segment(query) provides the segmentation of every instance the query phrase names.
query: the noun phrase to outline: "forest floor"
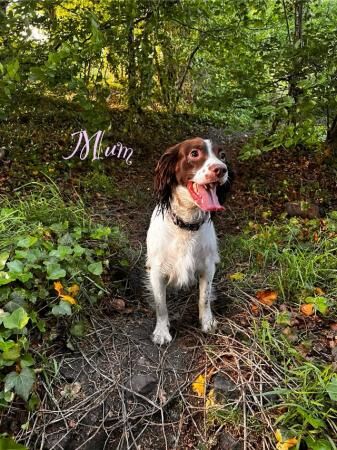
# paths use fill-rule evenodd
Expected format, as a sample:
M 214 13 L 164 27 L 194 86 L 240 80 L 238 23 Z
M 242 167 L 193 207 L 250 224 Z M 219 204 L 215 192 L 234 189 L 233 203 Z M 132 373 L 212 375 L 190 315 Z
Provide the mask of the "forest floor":
M 95 309 L 89 308 L 86 314 L 91 330 L 81 339 L 66 339 L 64 327 L 60 329 L 49 359 L 54 361 L 53 376 L 40 377 L 38 391 L 42 402 L 37 410 L 25 413 L 19 400 L 2 414 L 1 432 L 9 432 L 30 449 L 154 449 L 270 449 L 275 448 L 334 449 L 336 412 L 333 405 L 337 359 L 336 283 L 336 263 L 337 221 L 336 176 L 333 168 L 320 159 L 320 155 L 300 150 L 289 152 L 277 149 L 261 157 L 245 161 L 239 160 L 239 154 L 248 137 L 243 133 L 230 134 L 206 121 L 186 116 L 173 117 L 146 113 L 126 128 L 126 112 L 114 111 L 108 141 L 114 143 L 120 141 L 135 149 L 131 166 L 120 160 L 89 161 L 63 160 L 62 156 L 69 154 L 71 133 L 82 129 L 76 111 L 60 109 L 56 99 L 52 109 L 49 100 L 36 105 L 40 115 L 23 110 L 0 128 L 7 154 L 2 162 L 0 192 L 5 199 L 21 198 L 35 187 L 30 183 L 55 183 L 66 200 L 76 201 L 80 198 L 93 220 L 107 225 L 118 224 L 127 238 L 129 266 L 118 271 L 119 285 L 107 276 L 107 288 L 109 292 Z M 216 278 L 217 298 L 213 307 L 220 325 L 214 335 L 204 336 L 199 329 L 196 291 L 179 293 L 168 300 L 174 339 L 168 347 L 158 348 L 150 340 L 155 318 L 147 294 L 143 288 L 146 231 L 154 202 L 152 193 L 154 164 L 166 147 L 195 134 L 223 141 L 236 175 L 225 209 L 215 220 L 222 260 Z M 286 202 L 300 202 L 301 208 L 289 218 L 286 211 Z M 308 218 L 308 204 L 320 207 L 320 213 Z M 273 434 L 280 428 L 282 437 Z

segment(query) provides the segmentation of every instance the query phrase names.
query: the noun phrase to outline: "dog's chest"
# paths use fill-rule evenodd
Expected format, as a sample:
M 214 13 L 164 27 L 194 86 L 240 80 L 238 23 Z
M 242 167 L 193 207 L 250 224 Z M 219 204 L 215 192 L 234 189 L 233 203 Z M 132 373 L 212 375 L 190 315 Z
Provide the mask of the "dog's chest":
M 158 216 L 151 224 L 148 233 L 147 245 L 148 247 L 148 265 L 157 267 L 163 275 L 167 277 L 169 285 L 176 287 L 187 286 L 193 284 L 196 280 L 196 275 L 207 270 L 207 265 L 214 264 L 219 261 L 216 239 L 214 228 L 212 223 L 206 223 L 197 231 L 188 231 L 167 223 Z

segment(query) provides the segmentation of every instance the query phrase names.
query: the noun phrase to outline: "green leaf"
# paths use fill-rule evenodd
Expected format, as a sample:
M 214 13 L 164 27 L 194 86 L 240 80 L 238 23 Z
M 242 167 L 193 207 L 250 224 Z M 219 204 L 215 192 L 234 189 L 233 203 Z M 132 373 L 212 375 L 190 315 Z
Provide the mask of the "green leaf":
M 73 336 L 78 337 L 83 337 L 85 333 L 85 323 L 82 321 L 80 321 L 73 324 L 70 329 L 70 332 Z
M 333 448 L 328 440 L 325 439 L 321 439 L 315 440 L 311 437 L 308 437 L 305 441 L 307 445 L 309 450 L 332 450 Z
M 5 378 L 5 385 L 4 389 L 6 393 L 6 391 L 10 391 L 14 389 L 15 393 L 26 401 L 27 401 L 31 392 L 33 385 L 35 381 L 35 372 L 31 369 L 27 367 L 23 367 L 20 373 L 10 372 Z
M 26 353 L 28 354 L 23 355 L 20 359 L 20 363 L 21 367 L 29 367 L 33 365 L 34 365 L 35 362 L 33 358 L 30 354 Z
M 11 438 L 4 437 L 0 438 L 0 450 L 28 450 L 28 448 L 22 445 L 15 442 L 12 438 Z
M 2 252 L 4 253 L 0 253 L 0 270 L 2 270 L 4 268 L 7 261 L 9 257 L 9 252 Z
M 20 357 L 21 349 L 19 344 L 13 343 L 13 345 L 7 350 L 3 352 L 2 356 L 5 361 L 15 361 Z
M 313 297 L 309 296 L 311 297 L 306 297 L 305 300 L 306 303 L 312 303 L 319 312 L 323 315 L 325 315 L 328 311 L 329 304 L 329 300 L 326 298 L 321 296 Z
M 66 276 L 66 272 L 65 270 L 61 268 L 60 264 L 56 263 L 50 263 L 47 265 L 47 269 L 48 279 L 54 280 L 58 279 L 63 278 Z
M 38 238 L 36 237 L 31 236 L 27 236 L 27 237 L 22 239 L 18 241 L 17 246 L 23 248 L 29 248 L 33 246 L 38 240 Z
M 93 263 L 89 264 L 88 269 L 89 271 L 95 275 L 99 276 L 100 275 L 103 273 L 103 269 L 102 262 L 95 262 L 97 263 Z
M 65 258 L 73 253 L 73 249 L 70 247 L 69 246 L 59 245 L 57 249 L 58 250 L 53 250 L 50 252 L 50 256 L 54 256 L 61 260 L 67 259 Z
M 336 401 L 337 401 L 337 377 L 335 377 L 331 379 L 331 381 L 327 384 L 326 389 L 326 390 L 331 400 Z
M 3 320 L 3 325 L 8 329 L 20 329 L 20 330 L 25 327 L 29 320 L 29 317 L 25 310 L 21 307 L 20 307 L 8 316 L 6 316 Z
M 16 276 L 13 274 L 8 272 L 0 271 L 0 286 L 3 285 L 5 285 L 11 283 L 11 282 L 16 280 Z
M 22 273 L 24 268 L 24 266 L 22 262 L 18 260 L 14 260 L 12 261 L 7 263 L 7 266 L 10 272 L 15 274 L 18 273 Z
M 68 315 L 69 316 L 72 314 L 71 307 L 69 303 L 61 300 L 60 303 L 52 308 L 52 314 L 56 316 L 64 316 Z

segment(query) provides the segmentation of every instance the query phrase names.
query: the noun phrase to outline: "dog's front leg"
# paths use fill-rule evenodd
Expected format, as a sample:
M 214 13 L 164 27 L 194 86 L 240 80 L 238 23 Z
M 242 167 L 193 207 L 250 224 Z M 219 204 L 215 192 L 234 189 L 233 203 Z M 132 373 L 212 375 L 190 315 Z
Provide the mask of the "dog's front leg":
M 216 321 L 213 316 L 211 308 L 212 284 L 215 272 L 215 266 L 210 264 L 208 268 L 204 272 L 200 273 L 199 278 L 199 317 L 203 331 L 207 333 L 215 329 L 216 327 Z
M 171 342 L 172 338 L 169 332 L 169 322 L 166 301 L 166 284 L 165 279 L 159 271 L 155 269 L 151 269 L 150 276 L 150 280 L 155 302 L 156 310 L 156 326 L 152 336 L 153 342 L 160 345 L 167 344 Z

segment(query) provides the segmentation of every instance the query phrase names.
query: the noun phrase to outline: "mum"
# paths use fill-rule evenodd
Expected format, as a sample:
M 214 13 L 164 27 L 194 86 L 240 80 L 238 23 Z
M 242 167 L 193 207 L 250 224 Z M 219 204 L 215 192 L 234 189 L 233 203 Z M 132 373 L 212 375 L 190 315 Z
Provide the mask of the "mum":
M 88 134 L 86 130 L 82 130 L 71 134 L 71 137 L 78 136 L 77 144 L 75 148 L 70 155 L 62 157 L 67 160 L 73 158 L 77 153 L 81 160 L 85 160 L 89 155 L 91 150 L 92 154 L 92 161 L 99 160 L 110 157 L 116 157 L 119 159 L 124 159 L 127 164 L 130 165 L 132 164 L 131 158 L 133 154 L 133 149 L 124 145 L 120 141 L 111 146 L 107 146 L 103 152 L 101 146 L 104 134 L 104 131 L 99 130 L 89 138 Z M 92 141 L 93 142 L 92 149 L 91 147 Z M 84 144 L 81 146 L 82 142 Z

